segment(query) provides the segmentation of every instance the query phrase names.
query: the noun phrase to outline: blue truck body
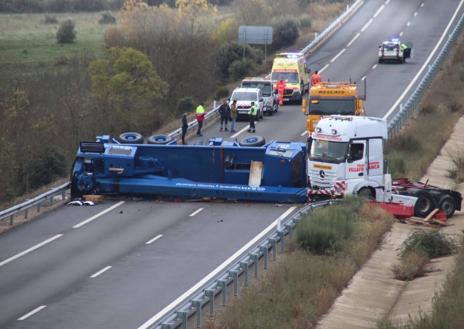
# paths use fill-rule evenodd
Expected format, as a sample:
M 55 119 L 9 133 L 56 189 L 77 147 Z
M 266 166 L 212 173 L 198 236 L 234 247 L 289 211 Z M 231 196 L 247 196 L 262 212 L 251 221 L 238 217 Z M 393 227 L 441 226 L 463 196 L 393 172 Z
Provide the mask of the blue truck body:
M 71 190 L 73 198 L 88 194 L 161 196 L 188 199 L 210 198 L 215 199 L 288 203 L 303 203 L 307 201 L 306 154 L 306 147 L 305 143 L 285 142 L 274 142 L 258 147 L 245 147 L 233 142 L 225 142 L 221 138 L 211 139 L 209 145 L 182 145 L 120 144 L 109 136 L 98 136 L 96 142 L 81 142 L 71 173 Z M 261 180 L 259 186 L 248 186 L 252 161 L 262 162 Z

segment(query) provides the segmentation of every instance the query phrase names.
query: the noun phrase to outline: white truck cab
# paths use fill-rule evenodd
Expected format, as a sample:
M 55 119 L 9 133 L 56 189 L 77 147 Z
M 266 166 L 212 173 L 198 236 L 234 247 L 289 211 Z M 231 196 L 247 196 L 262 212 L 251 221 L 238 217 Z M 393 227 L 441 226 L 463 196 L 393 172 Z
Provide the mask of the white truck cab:
M 312 134 L 308 148 L 308 174 L 311 188 L 310 193 L 317 195 L 335 194 L 336 195 L 359 194 L 375 199 L 379 187 L 383 188 L 385 184 L 383 153 L 383 142 L 388 136 L 386 121 L 378 118 L 354 116 L 332 116 L 320 120 Z

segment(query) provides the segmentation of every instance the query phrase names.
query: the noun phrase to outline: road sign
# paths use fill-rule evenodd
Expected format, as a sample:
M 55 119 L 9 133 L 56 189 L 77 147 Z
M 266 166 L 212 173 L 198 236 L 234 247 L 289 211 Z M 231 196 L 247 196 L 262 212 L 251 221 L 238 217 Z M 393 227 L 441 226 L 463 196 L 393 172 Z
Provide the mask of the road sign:
M 273 28 L 269 26 L 239 26 L 239 34 L 238 38 L 240 44 L 258 44 L 265 45 L 272 44 L 273 34 Z

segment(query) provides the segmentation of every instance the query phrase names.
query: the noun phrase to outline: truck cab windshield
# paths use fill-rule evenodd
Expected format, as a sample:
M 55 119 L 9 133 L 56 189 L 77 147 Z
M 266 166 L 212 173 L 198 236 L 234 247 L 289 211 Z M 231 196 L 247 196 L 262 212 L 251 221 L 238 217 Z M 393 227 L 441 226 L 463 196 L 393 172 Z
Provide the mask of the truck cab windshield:
M 346 115 L 355 114 L 355 99 L 327 99 L 311 98 L 309 106 L 309 114 L 318 115 L 324 115 L 339 114 Z
M 297 72 L 272 72 L 271 76 L 271 80 L 275 81 L 282 80 L 286 80 L 288 84 L 289 83 L 295 84 L 299 83 L 298 76 Z
M 316 140 L 318 139 L 312 141 L 310 155 L 310 160 L 315 161 L 327 162 L 334 163 L 340 163 L 345 162 L 348 148 L 348 142 L 337 142 L 321 140 Z

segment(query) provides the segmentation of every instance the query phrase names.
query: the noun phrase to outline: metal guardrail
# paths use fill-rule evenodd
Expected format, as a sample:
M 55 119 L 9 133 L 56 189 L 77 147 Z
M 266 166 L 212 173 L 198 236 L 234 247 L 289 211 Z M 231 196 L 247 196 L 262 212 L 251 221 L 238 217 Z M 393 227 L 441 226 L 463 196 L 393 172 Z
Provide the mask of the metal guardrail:
M 20 204 L 14 206 L 6 210 L 0 211 L 0 221 L 7 219 L 9 219 L 9 224 L 12 225 L 14 224 L 14 216 L 20 213 L 24 213 L 24 218 L 27 218 L 29 214 L 29 210 L 33 207 L 37 207 L 37 212 L 40 212 L 43 203 L 48 202 L 53 203 L 53 198 L 59 194 L 64 201 L 66 197 L 66 192 L 70 185 L 70 181 L 63 184 L 29 200 Z
M 239 296 L 241 288 L 248 286 L 251 279 L 258 279 L 261 266 L 266 271 L 270 260 L 276 261 L 277 251 L 284 252 L 285 238 L 291 233 L 300 219 L 315 209 L 335 203 L 337 201 L 323 201 L 307 205 L 299 210 L 292 216 L 272 231 L 269 234 L 234 261 L 232 265 L 224 271 L 201 287 L 182 303 L 182 302 L 171 312 L 162 317 L 159 322 L 150 327 L 153 329 L 171 329 L 192 327 L 201 328 L 204 319 L 213 316 L 216 309 L 226 306 L 229 295 Z
M 407 100 L 399 105 L 399 110 L 393 117 L 388 126 L 388 132 L 389 138 L 398 134 L 408 119 L 416 112 L 427 89 L 430 85 L 439 70 L 441 65 L 447 56 L 464 26 L 464 13 L 460 18 L 457 24 L 453 30 L 449 35 L 445 43 L 433 63 L 429 65 L 427 71 L 412 93 Z

